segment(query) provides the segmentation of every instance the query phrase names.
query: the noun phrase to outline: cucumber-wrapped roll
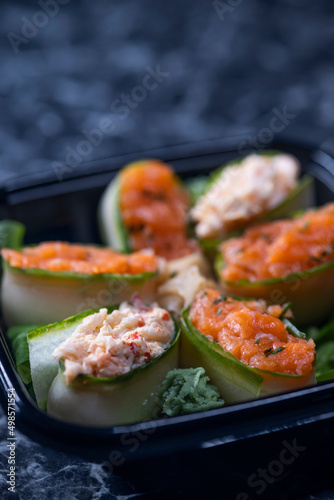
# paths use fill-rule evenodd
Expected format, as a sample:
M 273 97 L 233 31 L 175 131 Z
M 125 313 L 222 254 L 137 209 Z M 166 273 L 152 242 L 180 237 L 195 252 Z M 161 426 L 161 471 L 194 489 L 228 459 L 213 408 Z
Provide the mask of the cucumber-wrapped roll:
M 204 248 L 213 249 L 224 239 L 232 234 L 261 219 L 270 219 L 282 217 L 293 211 L 313 206 L 313 199 L 312 178 L 306 175 L 298 181 L 299 165 L 296 159 L 290 155 L 284 154 L 277 151 L 269 151 L 258 154 L 252 154 L 231 162 L 214 172 L 210 178 L 204 191 L 198 199 L 191 211 L 191 217 L 195 224 L 195 231 Z
M 334 202 L 317 209 L 310 210 L 295 218 L 263 223 L 248 229 L 242 236 L 225 241 L 221 246 L 217 261 L 217 271 L 221 281 L 224 293 L 246 297 L 263 298 L 273 303 L 291 302 L 296 325 L 308 325 L 322 322 L 333 312 L 334 302 Z
M 1 294 L 3 315 L 8 325 L 35 323 L 45 324 L 61 320 L 75 313 L 105 305 L 119 303 L 130 298 L 134 292 L 139 292 L 144 300 L 150 302 L 154 298 L 161 262 L 150 250 L 137 252 L 129 255 L 119 254 L 108 248 L 101 248 L 89 245 L 77 245 L 60 242 L 48 242 L 32 247 L 26 247 L 20 250 L 2 249 L 4 274 Z
M 169 371 L 177 366 L 179 329 L 169 313 L 155 304 L 145 307 L 139 298 L 135 297 L 132 303 L 123 302 L 119 307 L 112 307 L 86 312 L 55 324 L 28 333 L 28 340 L 32 383 L 39 406 L 54 417 L 76 424 L 94 426 L 110 426 L 135 422 L 154 417 L 158 402 L 156 397 L 160 385 Z
M 232 403 L 303 387 L 314 383 L 315 346 L 313 340 L 306 341 L 304 334 L 296 329 L 286 316 L 286 311 L 277 305 L 268 306 L 263 300 L 244 300 L 228 298 L 220 295 L 217 290 L 209 289 L 199 293 L 191 307 L 185 310 L 182 315 L 181 362 L 182 367 L 193 367 L 202 366 L 227 403 Z
M 190 203 L 189 194 L 170 166 L 158 160 L 142 160 L 124 167 L 107 188 L 101 200 L 99 211 L 100 224 L 103 238 L 107 244 L 119 251 L 132 251 L 147 248 L 153 248 L 156 254 L 170 260 L 177 259 L 198 251 L 198 247 L 195 241 L 189 238 L 187 232 L 187 213 Z

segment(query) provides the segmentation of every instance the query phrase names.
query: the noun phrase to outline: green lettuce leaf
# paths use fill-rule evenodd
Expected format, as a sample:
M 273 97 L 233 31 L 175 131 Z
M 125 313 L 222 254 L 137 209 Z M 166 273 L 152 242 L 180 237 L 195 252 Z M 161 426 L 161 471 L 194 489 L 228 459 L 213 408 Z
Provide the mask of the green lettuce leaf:
M 18 372 L 23 382 L 28 385 L 32 382 L 31 377 L 28 343 L 27 340 L 28 332 L 35 329 L 40 327 L 42 325 L 19 325 L 11 328 L 7 331 L 6 335 L 11 347 L 14 358 Z
M 316 345 L 317 357 L 315 367 L 315 373 L 317 381 L 320 382 L 334 379 L 334 319 L 333 319 L 321 328 L 311 326 L 307 331 L 307 337 L 313 339 Z

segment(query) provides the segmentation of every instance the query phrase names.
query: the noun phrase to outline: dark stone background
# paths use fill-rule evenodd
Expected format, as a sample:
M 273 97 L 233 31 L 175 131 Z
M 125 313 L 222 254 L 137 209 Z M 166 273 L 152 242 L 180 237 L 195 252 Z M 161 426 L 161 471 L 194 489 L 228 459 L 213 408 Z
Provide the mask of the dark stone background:
M 35 15 L 41 9 L 36 2 L 1 2 L 0 7 L 1 30 L 0 47 L 0 151 L 1 179 L 27 172 L 50 172 L 54 160 L 65 162 L 67 147 L 76 148 L 85 137 L 81 131 L 98 127 L 102 118 L 113 121 L 113 130 L 82 159 L 89 159 L 209 138 L 233 135 L 249 129 L 259 130 L 268 124 L 273 108 L 284 109 L 295 116 L 287 131 L 306 126 L 311 127 L 311 135 L 325 139 L 331 137 L 334 123 L 334 69 L 333 65 L 334 33 L 334 6 L 332 2 L 305 0 L 259 1 L 232 0 L 220 17 L 211 2 L 196 0 L 171 1 L 151 0 L 81 1 L 70 0 L 67 5 L 59 5 L 59 12 L 53 18 L 47 15 L 46 24 L 30 32 L 30 39 L 18 40 L 15 54 L 11 32 L 22 37 L 28 21 L 43 24 L 43 18 Z M 112 104 L 124 94 L 130 94 L 136 86 L 141 85 L 148 65 L 153 69 L 157 65 L 169 75 L 133 108 L 125 119 L 122 113 L 111 110 Z
M 220 18 L 211 1 L 198 0 L 168 1 L 156 0 L 72 1 L 59 6 L 59 12 L 17 47 L 16 54 L 9 38 L 21 35 L 27 20 L 45 22 L 36 13 L 41 10 L 37 2 L 2 1 L 0 5 L 1 34 L 0 39 L 0 182 L 31 172 L 43 176 L 55 175 L 54 161 L 64 164 L 68 146 L 76 151 L 84 137 L 82 130 L 96 129 L 104 118 L 113 122 L 113 128 L 84 159 L 98 158 L 173 144 L 238 134 L 250 130 L 260 131 L 270 123 L 274 109 L 295 115 L 284 132 L 320 142 L 332 140 L 334 120 L 334 5 L 332 1 L 290 0 L 227 0 Z M 203 486 L 190 494 L 189 485 L 199 483 L 189 469 L 180 477 L 172 459 L 167 462 L 165 471 L 159 471 L 150 464 L 146 480 L 115 474 L 111 476 L 100 466 L 43 447 L 18 434 L 18 497 L 25 499 L 45 498 L 56 499 L 159 498 L 164 490 L 167 498 L 203 498 Z M 115 101 L 142 84 L 148 67 L 158 66 L 169 75 L 125 116 L 115 106 Z M 267 498 L 333 498 L 334 492 L 319 493 L 323 485 L 304 480 L 304 487 L 293 490 L 293 476 L 288 476 L 283 489 L 274 485 Z M 1 411 L 1 498 L 14 498 L 7 491 L 5 475 L 7 471 L 6 418 Z M 231 475 L 233 496 L 225 483 L 207 498 L 234 498 L 244 487 L 248 476 Z M 219 478 L 221 466 L 215 461 L 214 474 Z M 150 482 L 150 495 L 144 494 Z M 205 466 L 209 476 L 210 463 Z M 315 456 L 316 463 L 324 458 Z

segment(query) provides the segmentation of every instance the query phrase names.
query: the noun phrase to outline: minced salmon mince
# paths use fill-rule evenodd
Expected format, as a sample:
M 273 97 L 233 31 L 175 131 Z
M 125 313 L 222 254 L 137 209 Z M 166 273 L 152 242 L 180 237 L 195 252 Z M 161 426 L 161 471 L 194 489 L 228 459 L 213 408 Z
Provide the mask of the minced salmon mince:
M 255 219 L 266 212 L 278 206 L 296 186 L 299 169 L 299 165 L 294 157 L 284 154 L 278 154 L 273 156 L 253 154 L 248 156 L 239 164 L 232 164 L 224 168 L 220 176 L 213 184 L 206 194 L 201 197 L 191 212 L 191 217 L 197 224 L 195 230 L 198 238 L 217 238 L 222 237 L 234 230 L 239 229 L 249 222 Z
M 288 333 L 286 326 L 280 319 L 282 312 L 282 306 L 276 305 L 267 306 L 266 302 L 262 300 L 238 300 L 228 297 L 221 297 L 218 291 L 213 289 L 207 289 L 198 294 L 190 309 L 190 319 L 196 329 L 210 340 L 218 343 L 224 350 L 229 352 L 246 365 L 263 370 L 296 375 L 306 375 L 312 372 L 315 355 L 315 346 L 313 340 L 305 340 L 294 336 Z
M 314 210 L 309 210 L 299 217 L 259 224 L 246 230 L 241 237 L 231 238 L 224 242 L 220 248 L 223 256 L 224 264 L 221 270 L 221 278 L 228 282 L 247 280 L 253 282 L 275 278 L 279 278 L 305 271 L 334 260 L 334 203 L 330 203 Z
M 143 250 L 129 254 L 124 254 L 116 252 L 109 248 L 98 247 L 91 245 L 72 244 L 60 241 L 52 241 L 48 242 L 44 242 L 32 247 L 25 247 L 20 250 L 16 250 L 5 248 L 1 249 L 1 255 L 11 266 L 26 269 L 41 269 L 51 271 L 60 272 L 67 271 L 92 275 L 108 273 L 127 274 L 139 274 L 145 272 L 155 272 L 158 268 L 158 260 L 153 251 L 149 249 Z
M 119 199 L 122 221 L 128 233 L 131 247 L 135 250 L 154 248 L 155 254 L 168 260 L 174 260 L 189 255 L 199 250 L 195 240 L 188 237 L 186 213 L 190 202 L 188 193 L 179 180 L 170 166 L 158 160 L 144 160 L 132 164 L 123 169 L 120 175 L 120 188 Z
M 174 334 L 174 323 L 169 313 L 155 304 L 148 308 L 144 306 L 137 300 L 136 305 L 131 305 L 125 301 L 109 315 L 106 308 L 102 308 L 99 312 L 86 317 L 69 338 L 68 338 L 53 352 L 53 356 L 56 361 L 65 360 L 65 379 L 67 384 L 71 383 L 79 374 L 86 374 L 98 377 L 110 377 L 122 375 L 138 367 L 160 355 L 167 347 Z

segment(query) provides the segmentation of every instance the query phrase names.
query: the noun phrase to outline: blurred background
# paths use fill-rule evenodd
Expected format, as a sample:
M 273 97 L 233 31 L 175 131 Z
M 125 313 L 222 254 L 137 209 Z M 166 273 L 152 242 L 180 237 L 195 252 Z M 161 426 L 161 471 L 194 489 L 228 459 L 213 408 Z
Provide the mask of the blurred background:
M 249 133 L 250 141 L 270 141 L 280 127 L 286 134 L 314 140 L 319 143 L 331 140 L 334 123 L 334 5 L 332 1 L 267 0 L 185 0 L 181 2 L 156 0 L 81 0 L 40 0 L 36 1 L 3 1 L 0 5 L 1 32 L 0 59 L 0 181 L 26 173 L 33 172 L 42 177 L 52 175 L 59 177 L 74 168 L 79 169 L 84 161 L 164 146 Z

